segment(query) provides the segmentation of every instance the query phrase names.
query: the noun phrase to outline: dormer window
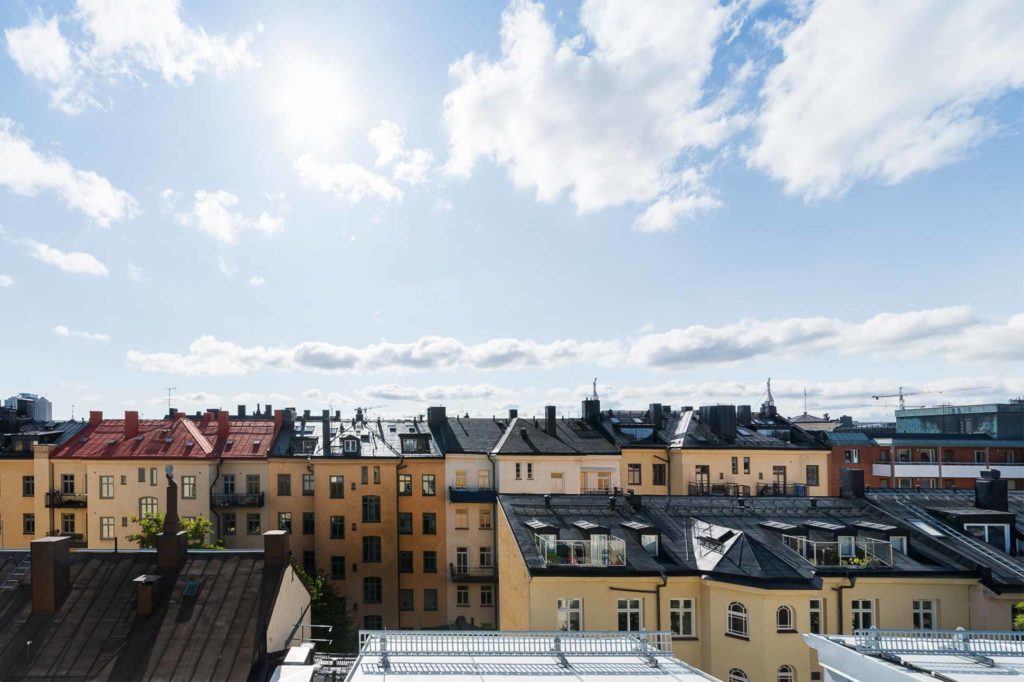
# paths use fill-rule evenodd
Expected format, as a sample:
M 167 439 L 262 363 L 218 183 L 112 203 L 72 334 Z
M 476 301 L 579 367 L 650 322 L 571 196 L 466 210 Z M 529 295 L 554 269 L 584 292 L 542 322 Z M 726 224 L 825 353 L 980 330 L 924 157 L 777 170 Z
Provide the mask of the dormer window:
M 349 453 L 354 453 L 358 452 L 359 444 L 357 440 L 349 438 L 344 440 L 344 452 Z
M 401 439 L 401 450 L 403 454 L 429 453 L 429 445 L 426 437 L 418 434 L 407 436 L 403 435 Z
M 659 552 L 659 536 L 656 534 L 640 534 L 640 540 L 641 544 L 646 552 L 652 556 L 657 556 Z

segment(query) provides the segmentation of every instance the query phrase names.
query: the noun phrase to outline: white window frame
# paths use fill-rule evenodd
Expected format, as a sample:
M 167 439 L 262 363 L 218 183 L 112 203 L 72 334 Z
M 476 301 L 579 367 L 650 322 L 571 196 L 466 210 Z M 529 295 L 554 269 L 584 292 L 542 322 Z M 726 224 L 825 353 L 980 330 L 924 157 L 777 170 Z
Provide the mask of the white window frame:
M 989 545 L 989 529 L 992 527 L 998 527 L 1003 529 L 1004 544 L 1002 551 L 1008 553 L 1010 548 L 1010 528 L 1008 524 L 973 523 L 974 524 L 964 524 L 964 531 Z M 971 528 L 984 528 L 984 538 L 975 537 L 970 531 Z
M 915 629 L 920 629 L 935 630 L 937 623 L 937 601 L 933 599 L 915 599 L 912 603 L 913 623 Z M 930 621 L 930 625 L 926 627 L 924 624 L 926 616 Z
M 645 533 L 640 536 L 642 546 L 646 552 L 652 556 L 658 556 L 659 552 L 659 534 L 653 534 Z
M 480 592 L 480 605 L 483 607 L 494 607 L 494 590 L 493 585 L 486 585 L 481 585 Z
M 809 600 L 809 611 L 808 631 L 812 634 L 824 634 L 825 628 L 824 600 L 817 598 Z M 812 626 L 815 620 L 815 615 L 817 618 L 818 625 L 816 631 Z
M 517 461 L 514 465 L 515 469 L 515 480 L 522 480 L 522 464 Z
M 527 463 L 527 480 L 533 480 L 534 478 L 533 467 L 533 463 Z
M 103 516 L 105 517 L 100 517 L 100 540 L 114 540 L 116 532 L 115 517 Z
M 469 526 L 469 513 L 468 509 L 456 509 L 454 515 L 455 530 L 468 530 Z
M 551 486 L 551 493 L 564 493 L 564 476 L 563 472 L 550 472 Z
M 744 638 L 749 638 L 749 613 L 745 605 L 739 602 L 732 602 L 727 606 L 726 629 L 726 634 Z M 735 618 L 740 626 L 739 628 L 733 628 L 733 618 Z
M 486 469 L 481 469 L 477 471 L 477 486 L 479 490 L 491 490 L 491 472 Z
M 480 547 L 479 552 L 480 568 L 493 568 L 494 565 L 493 560 L 494 555 L 491 547 L 488 546 L 484 547 Z
M 670 599 L 669 605 L 670 617 L 670 629 L 675 637 L 696 638 L 696 631 L 694 598 L 682 598 L 680 599 Z M 689 628 L 685 627 L 686 620 L 683 616 L 689 615 Z
M 354 453 L 358 451 L 358 441 L 353 438 L 346 438 L 344 442 L 343 448 L 345 453 Z
M 847 558 L 852 558 L 856 556 L 856 536 L 840 535 L 837 539 L 838 550 L 840 559 Z
M 878 626 L 875 611 L 875 603 L 873 599 L 855 599 L 851 601 L 851 614 L 853 618 L 853 625 L 854 629 L 864 629 Z M 865 614 L 869 617 L 870 623 L 865 627 L 863 618 Z
M 463 490 L 468 488 L 468 474 L 467 470 L 455 470 L 455 481 L 454 488 L 458 490 Z
M 643 610 L 644 600 L 637 598 L 617 599 L 617 626 L 619 622 L 619 617 L 625 614 L 627 627 L 625 630 L 618 628 L 619 631 L 628 632 L 640 631 L 644 629 Z M 635 614 L 638 626 L 634 631 L 631 621 Z
M 894 551 L 897 551 L 906 555 L 908 550 L 908 540 L 907 536 L 890 536 L 889 541 Z
M 777 673 L 777 682 L 795 682 L 796 676 L 794 668 L 787 664 L 779 666 Z
M 580 598 L 565 598 L 556 600 L 556 629 L 563 631 L 579 631 L 583 629 L 583 600 Z M 572 628 L 572 617 L 574 613 L 576 616 L 576 628 Z
M 159 498 L 152 496 L 144 496 L 139 499 L 140 520 L 148 514 L 159 514 Z M 152 508 L 152 511 L 147 511 L 148 508 Z
M 796 632 L 795 614 L 794 610 L 789 605 L 780 605 L 776 611 L 776 628 L 777 632 Z M 785 618 L 789 623 L 783 623 L 783 614 L 786 614 Z
M 456 587 L 456 605 L 460 607 L 466 607 L 470 606 L 470 600 L 469 587 L 465 585 L 460 585 Z
M 860 463 L 860 456 L 859 449 L 845 449 L 844 452 L 844 463 Z
M 749 678 L 746 673 L 742 670 L 737 668 L 733 668 L 729 670 L 728 677 L 728 682 L 749 682 Z
M 479 522 L 479 530 L 491 530 L 493 527 L 493 516 L 490 509 L 481 509 L 478 516 Z

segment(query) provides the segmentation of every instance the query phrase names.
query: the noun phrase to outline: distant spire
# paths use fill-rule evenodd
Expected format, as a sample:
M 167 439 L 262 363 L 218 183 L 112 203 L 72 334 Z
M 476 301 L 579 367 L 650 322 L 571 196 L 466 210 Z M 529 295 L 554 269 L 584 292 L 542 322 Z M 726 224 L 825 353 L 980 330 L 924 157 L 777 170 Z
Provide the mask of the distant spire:
M 598 397 L 596 386 L 597 384 L 597 378 L 594 378 L 592 386 L 592 394 L 591 398 L 596 400 Z
M 766 397 L 765 404 L 766 405 L 774 407 L 775 403 L 771 390 L 771 380 L 772 379 L 768 378 L 767 385 L 767 393 Z
M 805 386 L 803 390 L 804 404 L 804 415 L 808 415 L 807 408 L 807 394 Z

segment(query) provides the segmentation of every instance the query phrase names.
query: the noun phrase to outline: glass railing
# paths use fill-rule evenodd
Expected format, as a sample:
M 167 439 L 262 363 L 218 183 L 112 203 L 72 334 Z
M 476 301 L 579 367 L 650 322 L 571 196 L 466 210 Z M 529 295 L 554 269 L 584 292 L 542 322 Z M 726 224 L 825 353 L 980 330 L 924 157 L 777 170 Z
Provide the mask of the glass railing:
M 852 567 L 857 568 L 888 567 L 893 565 L 893 552 L 891 543 L 887 541 L 849 536 L 848 538 L 837 542 L 821 541 L 813 541 L 801 536 L 783 535 L 784 544 L 797 553 L 809 563 L 816 566 L 829 567 Z
M 538 545 L 547 566 L 621 567 L 626 565 L 626 552 L 624 540 L 609 536 L 594 536 L 588 540 L 553 540 L 543 537 L 538 538 Z

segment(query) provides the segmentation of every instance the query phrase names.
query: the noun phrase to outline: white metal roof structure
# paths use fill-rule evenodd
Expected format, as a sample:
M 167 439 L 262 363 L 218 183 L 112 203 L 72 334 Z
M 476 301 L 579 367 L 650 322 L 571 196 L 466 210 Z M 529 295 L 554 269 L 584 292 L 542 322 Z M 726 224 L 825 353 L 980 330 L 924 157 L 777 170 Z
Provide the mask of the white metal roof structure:
M 853 636 L 803 635 L 804 639 L 817 653 L 818 661 L 825 671 L 825 682 L 897 682 L 942 680 L 946 682 L 1024 682 L 1024 632 L 908 630 L 859 629 Z

